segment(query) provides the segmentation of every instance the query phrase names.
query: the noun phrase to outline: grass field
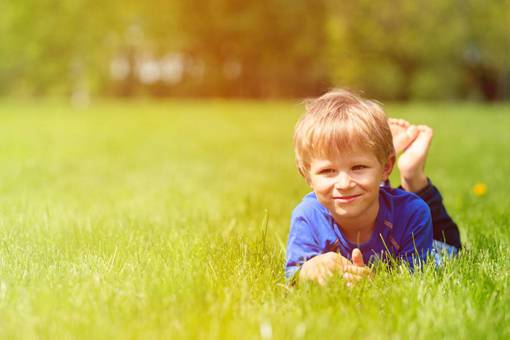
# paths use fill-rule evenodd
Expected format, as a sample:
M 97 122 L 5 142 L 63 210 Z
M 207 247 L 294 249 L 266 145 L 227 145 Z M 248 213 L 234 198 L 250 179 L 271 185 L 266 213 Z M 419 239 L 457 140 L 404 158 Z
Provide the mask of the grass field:
M 100 102 L 85 110 L 76 110 L 55 102 L 17 103 L 3 100 L 0 105 L 0 338 L 87 338 L 92 339 L 129 338 L 231 338 L 236 339 L 281 338 L 337 339 L 342 338 L 510 338 L 510 180 L 510 107 L 467 104 L 439 104 L 387 105 L 390 115 L 432 125 L 436 132 L 426 171 L 441 190 L 450 213 L 460 226 L 466 251 L 437 271 L 430 267 L 411 276 L 407 271 L 380 272 L 373 281 L 348 289 L 339 283 L 322 290 L 312 286 L 290 291 L 283 281 L 284 256 L 290 212 L 308 190 L 295 170 L 291 145 L 292 128 L 303 107 L 296 103 L 196 101 L 162 102 Z M 472 189 L 478 181 L 487 184 L 487 194 L 476 197 Z

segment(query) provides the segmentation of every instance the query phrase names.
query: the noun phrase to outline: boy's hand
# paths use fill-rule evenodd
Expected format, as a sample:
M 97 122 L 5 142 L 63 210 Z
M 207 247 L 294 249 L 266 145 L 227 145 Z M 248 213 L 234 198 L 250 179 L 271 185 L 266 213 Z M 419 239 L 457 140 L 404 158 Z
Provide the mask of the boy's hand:
M 364 264 L 363 257 L 361 252 L 358 248 L 354 248 L 352 254 L 352 258 L 353 262 L 344 265 L 344 272 L 342 276 L 347 283 L 348 287 L 353 285 L 360 280 L 364 278 L 371 277 L 372 274 L 372 270 Z
M 351 261 L 337 253 L 333 252 L 329 252 L 314 257 L 304 263 L 299 274 L 299 281 L 301 282 L 310 280 L 318 283 L 322 286 L 326 285 L 327 280 L 335 274 L 341 275 L 344 274 L 344 267 L 347 265 L 352 265 Z

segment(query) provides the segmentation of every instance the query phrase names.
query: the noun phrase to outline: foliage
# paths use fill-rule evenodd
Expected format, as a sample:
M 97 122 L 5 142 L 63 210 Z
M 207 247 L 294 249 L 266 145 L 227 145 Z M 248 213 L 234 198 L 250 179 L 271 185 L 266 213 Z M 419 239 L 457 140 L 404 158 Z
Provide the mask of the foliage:
M 90 93 L 101 95 L 125 95 L 253 97 L 258 98 L 307 96 L 317 94 L 332 86 L 347 86 L 366 91 L 370 96 L 406 100 L 413 98 L 426 99 L 479 98 L 494 100 L 510 97 L 510 27 L 510 1 L 394 1 L 390 4 L 382 1 L 341 2 L 325 0 L 282 0 L 240 1 L 236 0 L 188 1 L 179 0 L 146 2 L 128 1 L 99 2 L 94 0 L 61 1 L 49 0 L 19 2 L 5 0 L 0 11 L 0 94 L 35 95 Z M 127 64 L 128 73 L 116 78 L 111 75 L 112 65 L 116 60 Z M 160 62 L 160 72 L 178 72 L 167 77 L 150 75 L 147 81 L 142 74 L 146 65 L 153 72 Z M 170 59 L 178 64 L 162 64 Z
M 337 79 L 344 83 L 352 83 L 379 97 L 394 98 L 405 100 L 412 98 L 451 98 L 461 96 L 475 96 L 479 94 L 487 99 L 492 100 L 508 96 L 510 59 L 508 53 L 510 31 L 504 23 L 510 19 L 509 2 L 482 2 L 473 0 L 460 2 L 452 1 L 394 1 L 391 6 L 386 6 L 380 1 L 360 1 L 337 5 L 332 26 L 333 36 L 345 44 L 335 44 L 332 52 L 336 60 L 349 66 L 342 69 L 337 68 Z M 338 29 L 334 25 L 339 25 L 343 29 Z M 341 49 L 337 46 L 349 46 Z
M 264 97 L 287 95 L 304 95 L 317 92 L 321 87 L 319 83 L 328 77 L 323 61 L 323 47 L 328 43 L 323 26 L 326 16 L 326 9 L 322 1 L 269 0 L 250 2 L 216 0 L 205 3 L 201 1 L 186 1 L 181 4 L 181 32 L 188 38 L 184 50 L 191 58 L 202 59 L 205 64 L 204 91 L 211 94 Z M 238 77 L 230 77 L 228 66 L 236 62 L 240 68 Z

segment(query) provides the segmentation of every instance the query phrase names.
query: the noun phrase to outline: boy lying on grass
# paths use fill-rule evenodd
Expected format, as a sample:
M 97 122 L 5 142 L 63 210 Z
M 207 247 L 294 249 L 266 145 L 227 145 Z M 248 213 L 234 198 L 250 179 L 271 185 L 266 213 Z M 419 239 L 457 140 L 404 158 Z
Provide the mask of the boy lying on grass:
M 414 126 L 402 120 L 387 119 L 381 107 L 374 102 L 363 99 L 345 90 L 333 90 L 316 99 L 307 102 L 305 114 L 295 126 L 294 145 L 298 170 L 312 190 L 293 211 L 286 255 L 286 277 L 291 282 L 311 280 L 323 285 L 333 276 L 342 277 L 349 286 L 372 273 L 368 265 L 378 259 L 385 261 L 391 258 L 407 262 L 412 270 L 414 264 L 424 262 L 433 249 L 444 249 L 455 254 L 461 246 L 458 228 L 447 213 L 440 194 L 424 173 L 425 162 L 432 137 L 432 130 L 425 126 Z M 401 184 L 400 189 L 390 188 L 388 178 L 396 161 L 396 155 L 401 153 L 397 164 L 400 172 Z

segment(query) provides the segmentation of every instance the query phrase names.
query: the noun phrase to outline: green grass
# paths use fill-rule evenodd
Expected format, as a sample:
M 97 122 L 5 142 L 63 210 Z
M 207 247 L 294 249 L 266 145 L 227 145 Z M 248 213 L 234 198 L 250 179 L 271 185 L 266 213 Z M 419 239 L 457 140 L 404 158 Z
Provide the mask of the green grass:
M 3 100 L 0 107 L 0 338 L 269 338 L 405 338 L 510 338 L 510 199 L 510 137 L 510 107 L 461 104 L 387 105 L 390 115 L 432 125 L 436 133 L 426 171 L 442 191 L 449 211 L 460 226 L 466 250 L 457 260 L 447 262 L 440 271 L 429 267 L 411 276 L 407 271 L 380 272 L 373 281 L 347 290 L 339 283 L 322 290 L 312 286 L 290 291 L 283 282 L 284 257 L 290 212 L 308 190 L 295 171 L 291 143 L 292 128 L 303 107 L 295 103 L 223 102 L 102 102 L 80 111 L 55 102 L 17 103 Z M 471 191 L 476 182 L 487 183 L 487 195 L 477 198 Z

